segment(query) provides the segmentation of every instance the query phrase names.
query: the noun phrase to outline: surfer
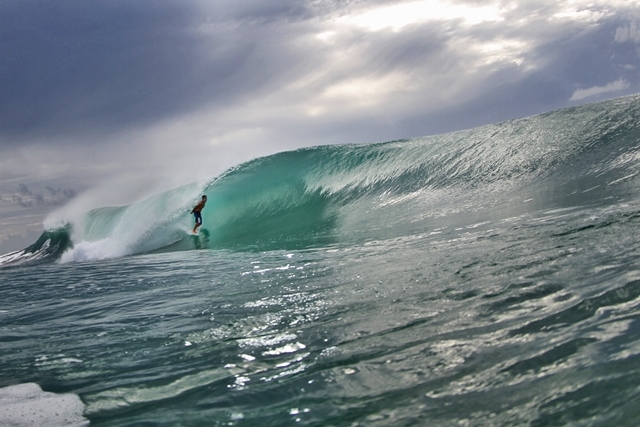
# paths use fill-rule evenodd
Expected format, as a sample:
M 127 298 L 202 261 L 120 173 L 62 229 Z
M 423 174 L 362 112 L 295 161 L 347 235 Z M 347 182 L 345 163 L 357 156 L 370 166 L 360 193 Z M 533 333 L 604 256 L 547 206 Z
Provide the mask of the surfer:
M 202 224 L 201 210 L 203 209 L 205 205 L 207 200 L 207 196 L 203 194 L 201 201 L 192 209 L 191 213 L 194 215 L 195 219 L 195 224 L 192 233 L 195 234 L 197 230 Z

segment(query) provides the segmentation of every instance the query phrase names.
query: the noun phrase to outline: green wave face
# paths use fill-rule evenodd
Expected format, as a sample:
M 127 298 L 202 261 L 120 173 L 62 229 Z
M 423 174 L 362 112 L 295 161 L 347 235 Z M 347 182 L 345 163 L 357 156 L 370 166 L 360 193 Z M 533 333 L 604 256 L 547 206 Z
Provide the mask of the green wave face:
M 640 167 L 640 127 L 640 96 L 633 96 L 443 135 L 364 145 L 321 146 L 280 153 L 248 162 L 232 169 L 203 186 L 193 184 L 171 190 L 127 206 L 102 208 L 87 213 L 81 223 L 72 223 L 65 229 L 44 232 L 40 248 L 52 233 L 71 240 L 47 252 L 48 257 L 66 261 L 108 258 L 154 251 L 173 251 L 206 248 L 237 250 L 295 249 L 315 246 L 360 244 L 378 239 L 402 238 L 443 228 L 525 213 L 530 210 L 616 200 L 637 196 Z M 193 220 L 189 212 L 203 193 L 209 197 L 203 212 L 204 223 L 199 236 L 188 235 Z

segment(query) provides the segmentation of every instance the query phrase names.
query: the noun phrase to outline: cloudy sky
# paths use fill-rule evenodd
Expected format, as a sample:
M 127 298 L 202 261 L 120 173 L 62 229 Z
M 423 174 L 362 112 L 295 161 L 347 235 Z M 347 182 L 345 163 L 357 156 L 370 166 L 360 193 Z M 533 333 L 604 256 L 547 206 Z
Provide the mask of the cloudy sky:
M 0 5 L 0 253 L 23 248 L 41 234 L 43 217 L 69 200 L 94 193 L 93 204 L 126 203 L 147 194 L 216 175 L 231 166 L 254 157 L 310 145 L 373 142 L 442 133 L 640 92 L 640 0 L 203 0 L 1 0 Z

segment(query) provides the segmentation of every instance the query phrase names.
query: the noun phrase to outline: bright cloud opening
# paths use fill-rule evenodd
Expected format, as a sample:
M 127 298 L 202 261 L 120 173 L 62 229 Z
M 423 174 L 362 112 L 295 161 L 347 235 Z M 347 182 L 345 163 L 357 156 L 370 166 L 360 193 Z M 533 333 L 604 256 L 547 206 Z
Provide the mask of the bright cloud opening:
M 394 95 L 415 89 L 409 76 L 399 72 L 389 74 L 379 77 L 366 76 L 351 79 L 334 84 L 325 88 L 313 102 L 306 106 L 305 111 L 310 116 L 319 116 L 338 111 L 343 111 L 355 108 L 357 109 L 368 108 L 383 102 L 388 102 Z
M 481 54 L 482 60 L 482 65 L 487 65 L 495 63 L 511 63 L 521 67 L 524 60 L 523 56 L 529 47 L 525 42 L 517 40 L 511 40 L 506 39 L 502 40 L 498 40 L 488 43 L 480 44 L 478 48 Z
M 404 27 L 415 23 L 432 21 L 462 19 L 467 25 L 475 25 L 487 21 L 499 21 L 504 20 L 497 6 L 477 6 L 461 4 L 453 4 L 447 1 L 435 0 L 425 0 L 412 2 L 372 9 L 360 14 L 346 17 L 340 20 L 344 23 L 366 28 L 371 31 L 377 31 L 389 28 L 396 32 Z

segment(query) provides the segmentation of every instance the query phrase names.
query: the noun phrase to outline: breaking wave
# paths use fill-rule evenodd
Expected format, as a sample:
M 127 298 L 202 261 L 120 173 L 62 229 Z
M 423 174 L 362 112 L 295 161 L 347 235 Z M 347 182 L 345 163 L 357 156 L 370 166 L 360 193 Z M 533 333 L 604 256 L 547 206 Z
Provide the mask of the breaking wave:
M 300 248 L 331 244 L 350 244 L 378 239 L 402 237 L 474 219 L 509 215 L 569 203 L 600 203 L 636 192 L 640 167 L 640 96 L 637 95 L 442 135 L 363 145 L 321 146 L 280 153 L 250 161 L 229 170 L 205 184 L 191 184 L 156 195 L 129 205 L 95 209 L 59 228 L 45 231 L 34 244 L 23 250 L 0 256 L 0 265 L 58 260 L 64 262 L 104 259 L 157 251 L 174 251 L 207 248 L 238 250 L 262 250 Z M 199 236 L 188 235 L 193 223 L 189 211 L 203 193 L 209 197 L 203 213 L 204 225 Z

